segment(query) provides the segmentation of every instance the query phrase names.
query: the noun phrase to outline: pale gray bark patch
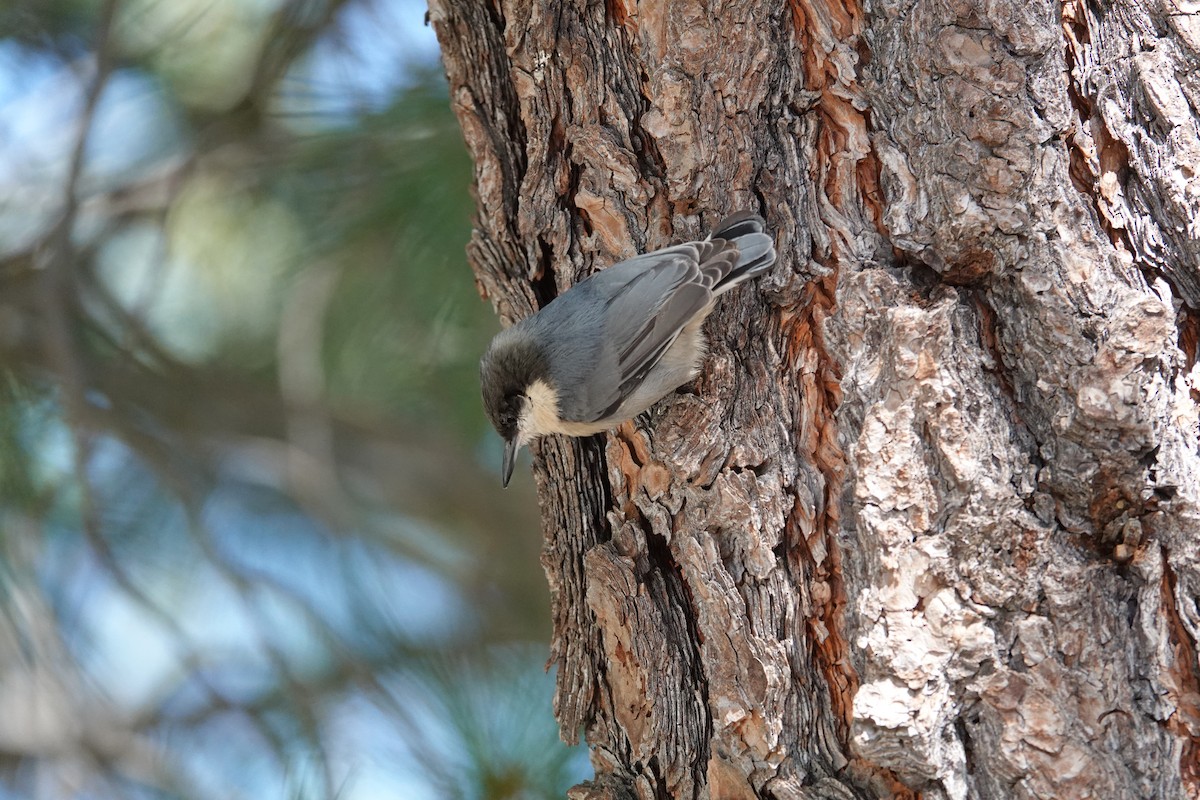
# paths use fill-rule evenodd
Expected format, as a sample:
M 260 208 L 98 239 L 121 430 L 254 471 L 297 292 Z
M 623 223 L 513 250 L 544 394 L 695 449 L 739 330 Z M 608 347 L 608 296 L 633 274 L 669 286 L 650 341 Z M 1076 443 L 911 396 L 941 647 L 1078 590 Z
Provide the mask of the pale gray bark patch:
M 1072 76 L 1057 8 L 1047 3 L 881 4 L 866 33 L 874 58 L 868 81 L 892 241 L 959 289 L 940 287 L 916 304 L 905 287 L 916 273 L 843 276 L 835 329 L 844 366 L 843 432 L 852 443 L 851 532 L 879 559 L 853 571 L 863 685 L 855 701 L 856 746 L 934 796 L 1181 797 L 1195 791 L 1195 602 L 1165 578 L 1173 569 L 1195 586 L 1197 469 L 1194 372 L 1176 344 L 1194 249 L 1197 187 L 1180 155 L 1191 151 L 1197 114 L 1175 101 L 1172 132 L 1147 135 L 1148 117 L 1079 120 L 1072 86 L 1104 84 L 1104 108 L 1139 108 L 1130 91 L 1142 75 L 1134 58 L 1122 56 L 1150 15 L 1115 6 L 1090 23 L 1106 31 L 1106 68 L 1097 68 L 1095 47 L 1082 54 Z M 1114 172 L 1086 131 L 1098 125 L 1124 125 L 1148 158 Z M 1188 75 L 1158 66 L 1167 94 L 1179 100 L 1195 71 L 1186 46 L 1159 15 L 1162 57 Z M 1073 148 L 1091 146 L 1096 181 L 1080 181 Z M 1168 226 L 1184 239 L 1151 235 L 1155 226 Z M 1111 231 L 1124 225 L 1132 254 Z

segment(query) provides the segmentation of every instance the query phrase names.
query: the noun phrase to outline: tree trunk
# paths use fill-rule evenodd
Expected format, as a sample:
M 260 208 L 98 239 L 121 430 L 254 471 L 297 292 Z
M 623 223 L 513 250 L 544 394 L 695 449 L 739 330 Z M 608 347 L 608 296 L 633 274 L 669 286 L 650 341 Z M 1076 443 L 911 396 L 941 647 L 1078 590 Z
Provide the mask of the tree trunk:
M 771 274 L 725 298 L 706 326 L 713 346 L 701 378 L 635 421 L 593 440 L 548 439 L 534 450 L 555 626 L 556 714 L 568 742 L 584 733 L 598 774 L 572 798 L 1174 798 L 1200 795 L 1198 467 L 1196 350 L 1200 324 L 1200 19 L 1195 2 L 981 0 L 726 2 L 606 0 L 430 0 L 455 107 L 475 162 L 479 216 L 468 254 L 482 290 L 506 322 L 526 315 L 587 274 L 631 254 L 702 235 L 727 211 L 759 209 L 775 233 L 781 259 Z

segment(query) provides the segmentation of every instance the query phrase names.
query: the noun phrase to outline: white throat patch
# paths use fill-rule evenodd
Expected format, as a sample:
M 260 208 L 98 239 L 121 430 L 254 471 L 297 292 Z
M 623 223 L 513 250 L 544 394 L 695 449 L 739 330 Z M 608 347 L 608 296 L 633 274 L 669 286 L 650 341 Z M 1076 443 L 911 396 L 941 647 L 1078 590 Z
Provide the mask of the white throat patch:
M 587 436 L 607 430 L 609 426 L 592 423 L 572 422 L 561 419 L 560 415 L 558 393 L 544 381 L 539 379 L 532 382 L 525 391 L 526 401 L 523 406 L 518 422 L 518 434 L 522 443 L 526 443 L 546 434 L 564 434 L 570 436 Z

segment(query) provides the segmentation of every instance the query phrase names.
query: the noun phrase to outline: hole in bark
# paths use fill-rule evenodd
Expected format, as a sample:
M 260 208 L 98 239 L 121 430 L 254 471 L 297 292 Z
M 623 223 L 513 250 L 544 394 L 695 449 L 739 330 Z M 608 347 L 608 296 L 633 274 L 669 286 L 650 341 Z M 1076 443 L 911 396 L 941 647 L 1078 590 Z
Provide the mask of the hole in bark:
M 871 63 L 873 54 L 870 48 L 862 38 L 857 38 L 855 48 L 859 58 L 858 68 L 860 72 Z
M 741 474 L 745 472 L 751 472 L 757 477 L 762 477 L 772 470 L 774 466 L 773 459 L 768 458 L 764 462 L 757 464 L 738 464 L 728 463 L 725 468 L 729 471 L 735 474 Z
M 538 239 L 539 250 L 539 265 L 538 276 L 532 283 L 532 288 L 540 306 L 543 307 L 556 297 L 557 291 L 553 258 L 553 251 L 550 245 L 543 239 Z
M 1197 362 L 1198 355 L 1200 355 L 1200 313 L 1184 304 L 1180 309 L 1178 328 L 1178 344 L 1185 357 L 1185 368 L 1189 368 Z
M 903 266 L 907 266 L 914 288 L 926 295 L 942 284 L 941 275 L 929 265 L 921 261 L 910 260 Z
M 672 203 L 672 210 L 674 214 L 682 216 L 688 216 L 696 213 L 697 207 L 697 200 L 694 198 L 688 198 Z
M 664 784 L 661 765 L 658 755 L 653 755 L 646 763 L 646 770 L 652 779 L 656 800 L 670 800 L 670 796 Z
M 968 729 L 967 724 L 963 717 L 959 717 L 954 724 L 955 731 L 960 741 L 963 751 L 966 770 L 968 775 L 975 774 L 976 769 L 973 739 Z M 972 721 L 973 724 L 979 720 L 977 714 Z
M 1173 500 L 1176 496 L 1178 491 L 1178 487 L 1173 485 L 1156 485 L 1153 490 L 1154 494 L 1161 500 L 1166 501 Z

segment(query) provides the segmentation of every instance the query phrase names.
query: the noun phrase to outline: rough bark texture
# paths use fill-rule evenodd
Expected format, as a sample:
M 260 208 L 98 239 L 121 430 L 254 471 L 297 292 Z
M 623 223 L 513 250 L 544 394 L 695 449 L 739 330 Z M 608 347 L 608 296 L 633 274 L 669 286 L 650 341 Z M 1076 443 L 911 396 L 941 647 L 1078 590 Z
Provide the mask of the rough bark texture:
M 1196 355 L 1200 298 L 1200 21 L 1195 4 L 998 0 L 641 2 L 431 0 L 456 110 L 475 160 L 479 215 L 469 255 L 483 291 L 510 322 L 612 261 L 703 233 L 728 210 L 760 209 L 776 233 L 781 260 L 772 274 L 726 299 L 707 325 L 713 348 L 701 379 L 634 422 L 590 441 L 548 440 L 534 451 L 545 524 L 544 565 L 554 594 L 556 713 L 568 742 L 585 734 L 598 775 L 572 798 L 1181 797 L 1200 795 L 1200 686 L 1195 641 L 1200 630 Z

